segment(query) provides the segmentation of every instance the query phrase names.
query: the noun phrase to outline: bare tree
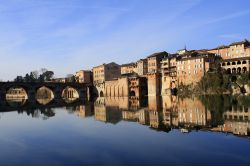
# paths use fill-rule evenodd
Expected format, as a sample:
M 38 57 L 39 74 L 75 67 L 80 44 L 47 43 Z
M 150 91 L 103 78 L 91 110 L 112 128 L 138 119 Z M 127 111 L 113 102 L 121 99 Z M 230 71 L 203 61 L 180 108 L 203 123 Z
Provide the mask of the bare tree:
M 44 72 L 49 71 L 45 68 L 41 68 L 40 70 L 41 74 L 46 73 Z

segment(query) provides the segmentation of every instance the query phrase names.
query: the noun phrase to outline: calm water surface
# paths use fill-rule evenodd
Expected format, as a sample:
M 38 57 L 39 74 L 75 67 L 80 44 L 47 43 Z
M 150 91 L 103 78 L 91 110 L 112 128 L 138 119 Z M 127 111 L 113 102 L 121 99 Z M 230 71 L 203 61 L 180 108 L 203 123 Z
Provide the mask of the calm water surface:
M 93 102 L 80 102 L 73 104 L 58 107 L 52 104 L 51 107 L 38 107 L 26 105 L 19 107 L 9 103 L 1 107 L 0 120 L 0 159 L 1 165 L 119 165 L 235 165 L 250 165 L 250 141 L 249 137 L 250 127 L 250 106 L 249 97 L 215 96 L 203 97 L 182 98 L 172 97 L 150 97 L 144 100 L 130 100 L 127 98 L 100 98 Z

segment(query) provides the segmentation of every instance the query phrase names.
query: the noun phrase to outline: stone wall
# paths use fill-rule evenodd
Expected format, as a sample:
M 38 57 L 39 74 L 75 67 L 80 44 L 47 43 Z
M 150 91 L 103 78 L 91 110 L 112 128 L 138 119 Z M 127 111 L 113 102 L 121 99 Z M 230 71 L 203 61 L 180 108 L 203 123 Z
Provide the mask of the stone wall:
M 152 73 L 154 74 L 148 74 L 148 96 L 157 96 L 161 94 L 161 74 L 157 73 Z
M 128 97 L 129 95 L 128 82 L 128 78 L 120 78 L 115 80 L 109 81 L 105 81 L 105 86 L 104 95 L 107 97 Z

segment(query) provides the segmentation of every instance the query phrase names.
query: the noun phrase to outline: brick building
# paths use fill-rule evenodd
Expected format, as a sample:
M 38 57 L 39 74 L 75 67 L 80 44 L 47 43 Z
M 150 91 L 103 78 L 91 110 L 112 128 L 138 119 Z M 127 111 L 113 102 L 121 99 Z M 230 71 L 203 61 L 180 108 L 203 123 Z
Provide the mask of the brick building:
M 177 72 L 176 69 L 176 54 L 173 54 L 166 57 L 161 61 L 162 79 L 162 84 L 161 95 L 168 95 L 170 94 L 170 90 L 176 87 Z
M 75 76 L 76 80 L 76 82 L 81 83 L 88 83 L 88 84 L 92 83 L 93 78 L 93 74 L 92 71 L 88 70 L 81 70 L 77 72 L 76 72 Z
M 146 59 L 141 59 L 136 62 L 137 68 L 137 74 L 140 76 L 146 76 L 146 75 L 148 71 L 148 60 Z
M 164 51 L 165 52 L 161 52 L 155 53 L 147 57 L 148 65 L 148 73 L 160 73 L 161 71 L 161 62 L 164 57 L 168 56 L 168 53 Z
M 176 63 L 177 73 L 177 84 L 179 85 L 184 84 L 182 85 L 194 84 L 198 83 L 204 75 L 207 72 L 211 69 L 216 68 L 216 58 L 215 54 L 204 51 L 190 51 L 181 56 L 177 57 Z
M 93 82 L 94 88 L 95 86 L 94 92 L 96 96 L 104 96 L 105 88 L 105 81 L 108 81 L 119 78 L 121 75 L 121 69 L 120 65 L 117 64 L 113 62 L 110 63 L 106 64 L 104 64 L 100 65 L 93 68 Z
M 250 45 L 249 41 L 245 39 L 245 40 L 237 42 L 234 42 L 229 45 L 225 46 L 225 45 L 212 49 L 208 50 L 208 52 L 216 54 L 222 57 L 221 66 L 223 68 L 229 73 L 242 73 L 249 72 L 250 70 Z
M 137 67 L 136 63 L 129 63 L 127 64 L 122 64 L 121 67 L 121 75 L 125 75 L 130 74 L 137 73 Z

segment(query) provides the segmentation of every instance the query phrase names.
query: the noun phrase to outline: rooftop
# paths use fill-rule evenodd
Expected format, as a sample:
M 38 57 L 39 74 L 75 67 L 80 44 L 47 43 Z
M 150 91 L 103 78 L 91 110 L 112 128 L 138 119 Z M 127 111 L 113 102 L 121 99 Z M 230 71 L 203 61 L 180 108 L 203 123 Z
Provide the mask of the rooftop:
M 168 56 L 168 53 L 165 51 L 161 52 L 159 52 L 149 55 L 147 58 L 155 57 L 160 56 Z
M 131 63 L 123 64 L 122 63 L 121 67 L 132 66 L 136 66 L 136 63 L 132 62 Z
M 207 52 L 207 50 L 192 50 L 190 51 L 189 51 L 177 57 L 177 60 L 181 60 L 181 59 L 185 60 L 188 59 L 192 59 L 199 58 L 208 57 L 209 55 L 214 56 L 214 54 L 212 53 Z
M 242 40 L 244 41 L 234 42 L 229 45 L 229 46 L 238 45 L 244 44 L 248 46 L 249 45 L 249 41 L 246 39 Z
M 246 39 L 244 39 L 244 40 L 236 42 L 234 42 L 228 45 L 221 45 L 215 48 L 209 50 L 214 50 L 228 48 L 231 46 L 244 44 L 245 46 L 249 47 L 250 45 L 249 41 Z
M 108 64 L 104 63 L 102 64 L 94 67 L 92 68 L 97 68 L 102 66 L 111 65 L 118 65 L 118 66 L 120 65 L 114 62 L 109 62 L 111 63 L 106 63 Z

